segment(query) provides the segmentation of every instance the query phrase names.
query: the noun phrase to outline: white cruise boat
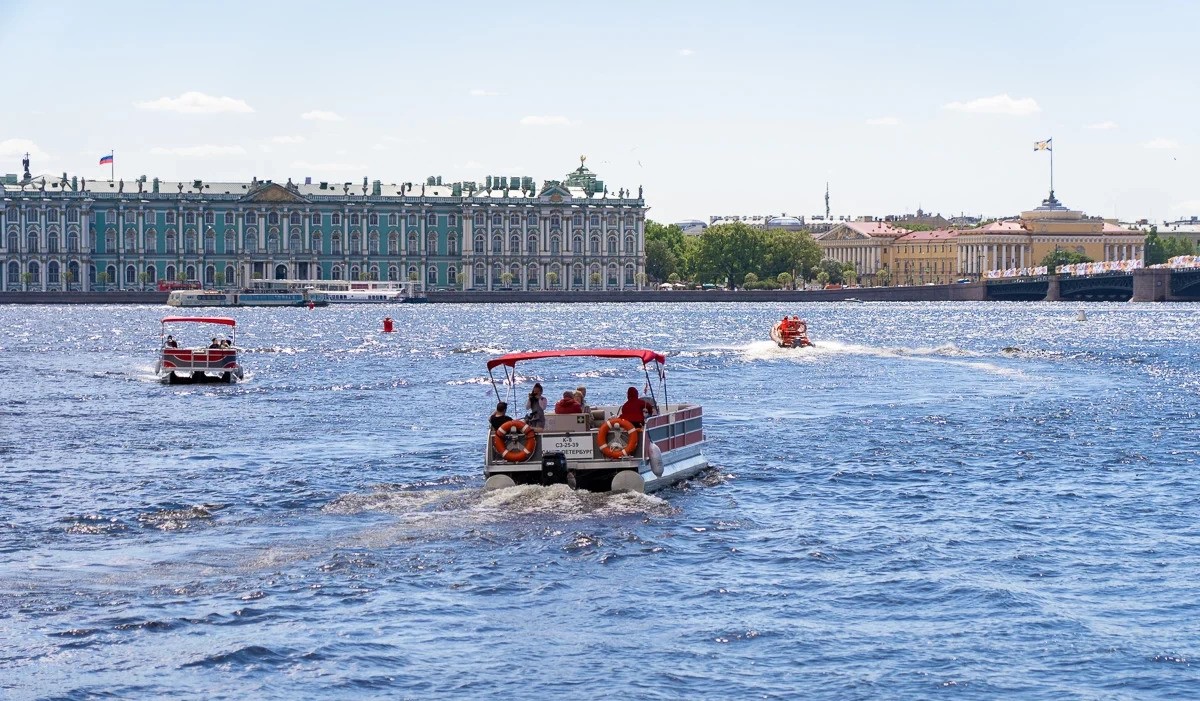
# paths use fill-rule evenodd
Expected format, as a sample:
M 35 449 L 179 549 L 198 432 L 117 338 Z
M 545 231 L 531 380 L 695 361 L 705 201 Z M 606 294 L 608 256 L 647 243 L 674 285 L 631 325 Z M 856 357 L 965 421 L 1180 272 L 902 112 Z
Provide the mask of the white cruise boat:
M 704 454 L 703 408 L 693 403 L 668 401 L 664 355 L 647 349 L 592 349 L 588 350 L 553 350 L 508 354 L 488 360 L 487 367 L 498 402 L 504 399 L 492 370 L 503 367 L 502 385 L 509 388 L 508 408 L 513 415 L 523 414 L 527 402 L 516 394 L 516 363 L 559 358 L 639 359 L 649 392 L 644 398 L 638 397 L 636 388 L 623 383 L 618 386 L 619 396 L 628 398 L 625 404 L 587 406 L 582 413 L 550 413 L 554 406 L 548 407 L 544 427 L 531 426 L 523 419 L 510 419 L 489 432 L 484 454 L 485 489 L 500 489 L 516 485 L 561 483 L 595 491 L 627 491 L 652 492 L 691 477 L 709 466 Z
M 295 291 L 264 289 L 249 289 L 238 291 L 202 290 L 174 290 L 168 295 L 167 305 L 186 308 L 199 307 L 306 307 L 327 306 L 329 302 L 324 293 L 306 290 Z

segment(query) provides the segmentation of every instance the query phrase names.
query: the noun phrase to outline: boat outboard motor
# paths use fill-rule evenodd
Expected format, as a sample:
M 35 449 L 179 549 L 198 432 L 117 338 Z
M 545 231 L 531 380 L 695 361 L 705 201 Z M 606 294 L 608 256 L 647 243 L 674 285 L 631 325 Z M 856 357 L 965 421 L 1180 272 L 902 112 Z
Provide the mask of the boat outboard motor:
M 563 453 L 557 452 L 543 453 L 541 465 L 541 484 L 544 486 L 555 484 L 563 483 L 567 481 L 567 462 L 566 457 Z

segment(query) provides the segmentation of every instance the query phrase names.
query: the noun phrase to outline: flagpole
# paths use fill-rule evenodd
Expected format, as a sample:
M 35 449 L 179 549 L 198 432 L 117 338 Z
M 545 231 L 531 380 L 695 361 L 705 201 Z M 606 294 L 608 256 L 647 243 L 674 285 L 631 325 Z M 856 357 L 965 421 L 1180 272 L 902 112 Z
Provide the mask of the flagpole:
M 1050 195 L 1051 199 L 1054 199 L 1053 174 L 1053 153 L 1052 140 L 1051 138 L 1050 151 Z
M 110 149 L 110 180 L 115 182 L 115 151 Z

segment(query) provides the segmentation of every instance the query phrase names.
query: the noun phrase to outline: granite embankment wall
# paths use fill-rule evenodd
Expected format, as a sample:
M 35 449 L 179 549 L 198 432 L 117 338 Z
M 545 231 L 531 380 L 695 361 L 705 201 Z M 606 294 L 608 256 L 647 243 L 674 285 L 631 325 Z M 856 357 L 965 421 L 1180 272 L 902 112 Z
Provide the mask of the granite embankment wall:
M 626 291 L 567 292 L 563 291 L 467 291 L 431 292 L 428 296 L 430 303 L 534 303 L 661 302 L 834 302 L 855 299 L 865 301 L 977 301 L 986 299 L 985 285 L 966 284 L 905 287 L 886 287 L 801 291 L 730 291 L 726 290 Z M 0 292 L 0 304 L 166 304 L 167 292 L 114 291 L 110 292 Z

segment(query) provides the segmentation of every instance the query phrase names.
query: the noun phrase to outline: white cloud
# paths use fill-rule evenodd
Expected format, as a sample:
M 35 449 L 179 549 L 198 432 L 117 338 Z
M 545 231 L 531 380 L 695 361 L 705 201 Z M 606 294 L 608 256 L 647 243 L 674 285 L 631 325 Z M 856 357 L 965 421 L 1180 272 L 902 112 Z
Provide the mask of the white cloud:
M 343 117 L 335 112 L 323 110 L 312 110 L 301 115 L 301 118 L 306 120 L 321 121 L 344 121 Z
M 28 139 L 10 138 L 0 142 L 0 157 L 6 158 L 23 158 L 25 153 L 29 153 L 31 160 L 36 159 L 46 159 L 50 158 L 49 154 L 41 150 L 36 143 Z
M 1172 140 L 1160 137 L 1152 140 L 1144 144 L 1144 147 L 1150 149 L 1169 149 L 1178 147 L 1178 143 Z
M 270 139 L 271 143 L 280 144 L 297 144 L 302 143 L 306 140 L 303 136 L 295 135 L 282 135 L 273 137 Z
M 497 96 L 499 93 L 497 92 L 479 88 L 470 90 L 470 96 L 481 97 Z
M 337 172 L 352 171 L 361 172 L 366 170 L 367 166 L 361 164 L 338 162 L 315 163 L 307 161 L 296 161 L 291 164 L 291 167 L 307 171 L 324 172 L 333 171 Z
M 182 94 L 178 98 L 165 97 L 146 102 L 134 103 L 137 108 L 147 110 L 197 114 L 222 113 L 226 112 L 237 113 L 252 113 L 256 111 L 243 100 L 224 96 L 218 97 L 195 91 L 190 91 Z
M 220 146 L 207 144 L 203 145 L 180 147 L 155 147 L 150 150 L 151 155 L 159 155 L 196 158 L 215 158 L 219 157 L 245 155 L 245 149 L 240 146 Z
M 1086 129 L 1101 130 L 1109 130 L 1117 128 L 1118 125 L 1114 122 L 1110 120 L 1100 122 L 1086 125 Z
M 1200 199 L 1192 199 L 1194 200 L 1189 200 L 1172 205 L 1171 209 L 1174 211 L 1181 211 L 1189 213 L 1200 213 Z
M 883 117 L 873 118 L 866 120 L 866 124 L 876 126 L 894 126 L 900 124 L 900 120 L 895 117 L 887 116 Z
M 527 126 L 554 126 L 569 125 L 573 123 L 565 116 L 557 115 L 531 115 L 522 118 L 519 124 Z
M 966 102 L 952 102 L 943 106 L 944 109 L 969 113 L 984 114 L 996 114 L 1014 116 L 1025 116 L 1037 113 L 1042 110 L 1033 98 L 1025 98 L 1015 99 L 1006 94 L 980 98 Z
M 678 50 L 678 55 L 684 57 L 689 57 L 694 55 L 695 51 L 689 48 L 683 48 Z

